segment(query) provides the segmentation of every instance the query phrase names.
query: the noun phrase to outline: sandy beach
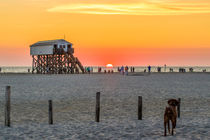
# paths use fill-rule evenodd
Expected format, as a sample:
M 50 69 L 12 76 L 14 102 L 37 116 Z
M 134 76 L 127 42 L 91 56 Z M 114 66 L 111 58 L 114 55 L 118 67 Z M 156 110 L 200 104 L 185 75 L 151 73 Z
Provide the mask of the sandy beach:
M 137 139 L 199 139 L 210 139 L 210 73 L 154 73 L 150 75 L 132 76 L 125 76 L 118 74 L 89 74 L 59 75 L 13 74 L 0 74 L 0 139 L 33 139 L 37 140 L 42 139 L 81 139 L 85 140 L 100 139 Z M 178 121 L 174 136 L 170 136 L 164 137 L 163 120 L 164 111 L 168 98 L 181 98 L 181 117 Z M 5 86 L 11 85 L 11 128 L 5 127 L 4 122 Z M 101 115 L 99 124 L 95 122 L 95 98 L 96 92 L 101 92 Z M 48 125 L 48 100 L 53 99 L 54 121 L 54 125 Z M 143 120 L 137 120 L 137 106 L 138 96 L 143 96 Z

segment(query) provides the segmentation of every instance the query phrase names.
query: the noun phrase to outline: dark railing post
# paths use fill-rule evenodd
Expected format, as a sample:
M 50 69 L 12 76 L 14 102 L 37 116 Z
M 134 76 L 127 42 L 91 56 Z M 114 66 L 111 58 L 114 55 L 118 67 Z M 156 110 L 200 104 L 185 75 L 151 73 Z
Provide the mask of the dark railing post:
M 96 95 L 96 108 L 95 121 L 98 122 L 99 122 L 100 116 L 100 92 L 97 92 Z
M 142 96 L 138 96 L 138 120 L 142 120 Z
M 52 100 L 47 101 L 49 102 L 49 124 L 53 124 L 53 111 Z
M 10 86 L 6 86 L 5 99 L 6 99 L 5 104 L 5 126 L 11 127 L 10 126 L 10 113 L 11 109 L 10 100 L 11 89 Z

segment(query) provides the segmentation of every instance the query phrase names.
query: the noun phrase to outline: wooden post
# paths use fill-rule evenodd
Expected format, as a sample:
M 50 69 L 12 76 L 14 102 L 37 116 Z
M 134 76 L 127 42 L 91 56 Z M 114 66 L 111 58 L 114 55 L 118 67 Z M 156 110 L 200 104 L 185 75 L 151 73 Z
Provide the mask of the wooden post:
M 142 96 L 138 96 L 138 120 L 142 120 Z
M 178 118 L 180 118 L 180 108 L 181 102 L 181 98 L 178 98 L 179 103 L 177 107 L 178 113 Z
M 53 124 L 53 113 L 52 100 L 47 101 L 49 102 L 49 124 Z
M 34 65 L 35 62 L 34 59 L 34 55 L 32 55 L 32 75 L 34 72 L 35 63 Z
M 10 111 L 11 107 L 10 102 L 10 95 L 11 93 L 10 86 L 6 86 L 5 99 L 6 99 L 5 106 L 5 126 L 11 127 L 10 126 Z
M 100 92 L 97 92 L 96 95 L 96 108 L 95 121 L 98 122 L 99 122 L 100 114 Z

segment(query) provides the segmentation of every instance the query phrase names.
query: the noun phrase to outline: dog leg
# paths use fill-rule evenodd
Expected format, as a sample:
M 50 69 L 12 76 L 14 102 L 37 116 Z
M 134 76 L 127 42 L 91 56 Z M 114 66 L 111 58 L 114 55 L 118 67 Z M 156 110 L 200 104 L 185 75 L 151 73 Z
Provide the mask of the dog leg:
M 170 135 L 170 120 L 168 120 L 168 131 Z
M 173 131 L 174 131 L 172 127 L 172 135 L 174 135 Z
M 164 121 L 164 136 L 166 136 L 166 121 Z
M 175 122 L 176 121 L 172 119 L 172 135 L 174 135 Z

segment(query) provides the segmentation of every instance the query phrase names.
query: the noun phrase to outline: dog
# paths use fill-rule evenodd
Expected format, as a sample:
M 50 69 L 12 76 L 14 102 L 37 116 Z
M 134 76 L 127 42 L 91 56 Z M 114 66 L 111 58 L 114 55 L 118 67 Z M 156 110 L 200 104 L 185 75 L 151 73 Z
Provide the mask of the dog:
M 176 107 L 180 104 L 178 103 L 180 102 L 175 99 L 170 99 L 169 101 L 168 99 L 168 104 L 169 106 L 165 108 L 164 119 L 164 135 L 165 137 L 167 132 L 166 131 L 167 124 L 168 126 L 168 131 L 170 135 L 170 120 L 172 124 L 172 136 L 175 128 L 176 128 L 177 114 Z

